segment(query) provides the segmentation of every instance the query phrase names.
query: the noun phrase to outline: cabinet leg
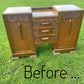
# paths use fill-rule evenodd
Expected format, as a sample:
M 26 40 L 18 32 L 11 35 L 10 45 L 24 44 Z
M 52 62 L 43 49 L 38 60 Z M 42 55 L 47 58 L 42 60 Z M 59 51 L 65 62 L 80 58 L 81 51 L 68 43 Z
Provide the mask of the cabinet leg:
M 60 55 L 60 52 L 55 52 L 53 49 L 53 54 L 56 55 Z
M 37 58 L 37 55 L 31 55 L 30 58 Z
M 12 60 L 18 60 L 20 58 L 18 57 L 12 57 Z
M 70 53 L 76 53 L 76 51 L 70 51 Z

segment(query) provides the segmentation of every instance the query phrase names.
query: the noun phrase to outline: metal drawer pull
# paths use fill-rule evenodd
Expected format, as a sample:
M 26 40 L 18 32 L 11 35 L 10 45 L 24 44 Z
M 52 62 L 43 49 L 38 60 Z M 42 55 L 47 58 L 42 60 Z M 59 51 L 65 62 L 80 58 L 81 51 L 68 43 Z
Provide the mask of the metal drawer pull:
M 21 37 L 22 40 L 23 38 L 21 29 L 21 25 L 20 22 L 18 22 L 19 30 Z
M 50 31 L 48 30 L 42 30 L 41 32 L 45 33 Z
M 42 40 L 48 40 L 49 38 L 50 37 L 46 37 L 42 38 Z
M 70 24 L 71 23 L 71 19 L 69 19 Z
M 72 19 L 69 19 L 69 24 L 68 35 L 70 35 L 71 27 Z
M 45 22 L 40 24 L 44 25 L 49 25 L 51 23 L 49 22 Z

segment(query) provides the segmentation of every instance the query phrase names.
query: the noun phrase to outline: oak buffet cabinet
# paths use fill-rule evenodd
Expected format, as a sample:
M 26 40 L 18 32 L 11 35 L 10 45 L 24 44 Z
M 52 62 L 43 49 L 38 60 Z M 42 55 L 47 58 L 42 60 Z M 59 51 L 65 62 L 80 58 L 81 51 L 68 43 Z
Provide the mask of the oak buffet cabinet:
M 35 57 L 36 57 L 36 50 L 38 46 L 43 44 L 46 43 L 53 45 L 53 54 L 57 54 L 56 55 L 60 54 L 60 52 L 64 52 L 69 51 L 72 53 L 75 53 L 76 51 L 76 47 L 79 34 L 81 26 L 83 15 L 84 10 L 74 5 L 55 5 L 51 7 L 48 7 L 35 8 L 27 7 L 11 7 L 7 8 L 5 12 L 3 13 L 3 17 L 6 28 L 7 33 L 9 41 L 10 44 L 13 57 L 13 59 L 19 59 L 19 57 L 24 56 L 30 56 L 30 58 Z

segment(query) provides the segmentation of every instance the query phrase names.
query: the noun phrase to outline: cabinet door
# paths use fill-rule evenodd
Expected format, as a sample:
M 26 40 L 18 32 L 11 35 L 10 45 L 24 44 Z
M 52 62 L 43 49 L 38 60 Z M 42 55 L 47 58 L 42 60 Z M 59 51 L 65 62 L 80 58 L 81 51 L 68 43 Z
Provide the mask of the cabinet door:
M 72 18 L 72 20 L 70 32 L 70 42 L 73 47 L 76 47 L 79 34 L 81 26 L 82 20 L 82 14 L 80 18 Z
M 31 26 L 31 22 L 29 21 L 21 21 L 20 23 L 16 22 L 9 22 L 9 26 L 11 38 L 12 40 L 12 44 L 14 47 L 14 51 L 16 52 L 23 51 L 32 50 L 32 44 L 33 46 L 32 41 L 32 31 L 30 30 L 32 30 Z
M 69 47 L 69 42 L 70 44 L 69 40 L 70 42 L 70 37 L 69 33 L 70 25 L 71 24 L 69 19 L 62 19 L 59 27 L 61 27 L 59 29 L 59 33 L 57 43 L 57 48 L 65 48 Z
M 57 46 L 55 47 L 60 48 L 75 48 L 77 43 L 77 41 L 79 34 L 80 28 L 81 26 L 82 16 L 80 13 L 80 17 L 75 17 L 77 16 L 73 17 L 71 16 L 67 18 L 67 15 L 66 18 L 62 19 L 61 19 L 59 27 L 59 34 L 57 42 Z M 70 13 L 70 15 L 71 15 L 71 14 Z

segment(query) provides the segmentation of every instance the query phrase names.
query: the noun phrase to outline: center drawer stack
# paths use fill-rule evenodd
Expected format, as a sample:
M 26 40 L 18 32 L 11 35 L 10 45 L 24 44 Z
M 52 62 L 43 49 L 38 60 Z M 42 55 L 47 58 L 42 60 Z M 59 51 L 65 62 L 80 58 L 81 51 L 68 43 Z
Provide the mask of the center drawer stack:
M 48 17 L 50 18 L 40 18 L 36 19 L 38 18 L 33 19 L 33 29 L 35 44 L 51 43 L 57 42 L 56 41 L 57 37 L 57 33 L 58 27 L 57 29 L 58 18 L 54 17 L 56 18 L 53 17 L 53 18 Z

